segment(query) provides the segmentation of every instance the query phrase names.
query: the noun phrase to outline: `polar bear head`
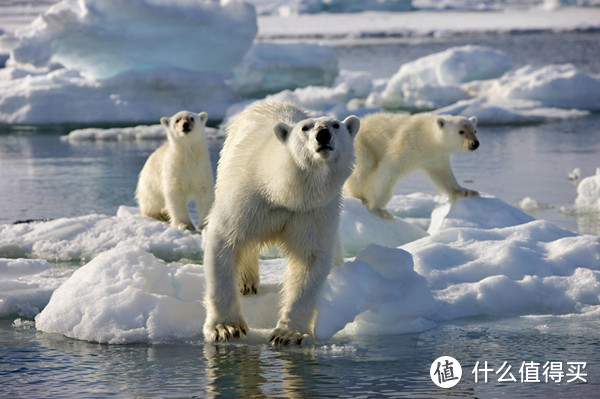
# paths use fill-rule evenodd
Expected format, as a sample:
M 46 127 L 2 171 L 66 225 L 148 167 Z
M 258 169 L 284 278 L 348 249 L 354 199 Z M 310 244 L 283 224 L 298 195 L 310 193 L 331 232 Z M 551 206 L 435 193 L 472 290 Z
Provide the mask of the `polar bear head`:
M 475 151 L 479 146 L 479 142 L 476 136 L 477 130 L 476 131 L 477 119 L 475 116 L 468 118 L 461 116 L 453 116 L 446 115 L 437 117 L 437 126 L 442 132 L 443 141 L 451 151 Z
M 288 147 L 297 165 L 304 170 L 327 166 L 331 167 L 335 165 L 343 167 L 351 166 L 354 160 L 354 150 L 353 141 L 360 127 L 360 120 L 355 116 L 350 116 L 341 122 L 333 118 L 325 117 L 304 119 L 291 126 L 283 122 L 278 123 L 274 128 L 277 139 Z
M 207 112 L 202 112 L 197 114 L 189 111 L 181 111 L 170 117 L 162 117 L 160 121 L 167 131 L 169 141 L 174 142 L 179 142 L 185 140 L 189 137 L 203 136 L 204 131 L 204 127 L 208 117 Z

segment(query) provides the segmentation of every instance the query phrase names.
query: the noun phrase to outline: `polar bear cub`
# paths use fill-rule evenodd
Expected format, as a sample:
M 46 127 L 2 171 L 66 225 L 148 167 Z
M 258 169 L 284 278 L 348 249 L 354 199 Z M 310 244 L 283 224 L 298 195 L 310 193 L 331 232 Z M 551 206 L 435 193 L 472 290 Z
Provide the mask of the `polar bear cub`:
M 191 220 L 188 209 L 188 202 L 194 198 L 197 210 L 200 230 L 212 204 L 214 196 L 214 181 L 204 131 L 205 124 L 208 116 L 204 111 L 198 114 L 186 111 L 181 111 L 170 117 L 161 117 L 161 124 L 166 128 L 168 141 L 151 154 L 140 173 L 136 193 L 136 197 L 142 215 L 169 222 L 181 230 L 195 230 L 194 225 Z
M 344 195 L 360 199 L 371 212 L 383 218 L 389 219 L 393 217 L 385 208 L 392 196 L 394 188 L 400 178 L 418 169 L 424 170 L 439 191 L 448 195 L 451 202 L 460 197 L 478 196 L 478 192 L 461 187 L 454 176 L 450 163 L 450 154 L 462 151 L 475 151 L 480 144 L 476 136 L 477 117 L 466 118 L 461 116 L 435 115 L 426 113 L 413 115 L 386 113 L 370 114 L 361 119 L 361 128 L 355 141 L 356 155 L 356 164 L 353 173 L 344 186 Z
M 256 293 L 259 282 L 258 259 L 260 249 L 266 244 L 279 243 L 289 259 L 283 279 L 282 302 L 278 323 L 269 338 L 273 346 L 312 341 L 316 297 L 332 266 L 340 214 L 342 185 L 351 172 L 354 160 L 353 140 L 359 128 L 359 119 L 352 115 L 342 122 L 328 117 L 310 118 L 304 110 L 291 103 L 263 102 L 250 107 L 234 117 L 226 129 L 227 135 L 218 165 L 214 205 L 208 219 L 204 259 L 207 287 L 206 301 L 207 317 L 204 326 L 204 338 L 209 341 L 225 341 L 231 338 L 244 336 L 249 329 L 242 315 L 239 292 L 246 294 Z

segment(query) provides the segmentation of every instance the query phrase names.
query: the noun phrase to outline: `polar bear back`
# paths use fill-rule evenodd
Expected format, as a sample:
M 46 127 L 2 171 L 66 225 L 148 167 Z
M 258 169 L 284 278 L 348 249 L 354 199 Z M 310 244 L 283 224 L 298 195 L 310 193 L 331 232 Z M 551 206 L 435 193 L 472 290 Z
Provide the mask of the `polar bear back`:
M 376 164 L 384 160 L 398 162 L 397 166 L 408 172 L 422 167 L 423 162 L 437 158 L 441 155 L 449 153 L 444 144 L 437 123 L 437 116 L 427 113 L 414 115 L 406 114 L 379 113 L 368 115 L 361 120 L 361 128 L 356 139 L 356 147 L 368 151 Z

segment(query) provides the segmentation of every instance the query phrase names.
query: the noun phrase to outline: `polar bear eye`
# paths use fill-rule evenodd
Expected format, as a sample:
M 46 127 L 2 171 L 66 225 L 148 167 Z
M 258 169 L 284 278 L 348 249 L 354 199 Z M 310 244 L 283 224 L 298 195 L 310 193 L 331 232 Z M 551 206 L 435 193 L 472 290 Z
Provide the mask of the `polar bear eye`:
M 309 125 L 304 125 L 301 130 L 304 132 L 308 131 L 309 129 Z
M 464 135 L 465 133 L 465 131 L 464 130 L 460 130 L 459 133 L 460 135 Z
M 335 123 L 332 125 L 334 129 L 339 129 L 340 127 L 341 126 L 337 123 Z

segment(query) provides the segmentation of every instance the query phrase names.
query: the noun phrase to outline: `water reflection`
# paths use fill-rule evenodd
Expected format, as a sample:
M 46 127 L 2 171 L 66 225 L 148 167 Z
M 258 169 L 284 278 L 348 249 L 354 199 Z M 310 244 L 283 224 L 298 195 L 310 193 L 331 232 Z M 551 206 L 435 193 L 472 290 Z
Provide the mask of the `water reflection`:
M 271 397 L 302 398 L 315 397 L 323 393 L 320 380 L 319 367 L 314 352 L 314 348 L 293 348 L 278 350 L 274 350 L 265 345 L 260 346 L 214 345 L 204 345 L 204 356 L 207 361 L 207 380 L 206 391 L 209 397 L 250 397 L 254 398 Z

